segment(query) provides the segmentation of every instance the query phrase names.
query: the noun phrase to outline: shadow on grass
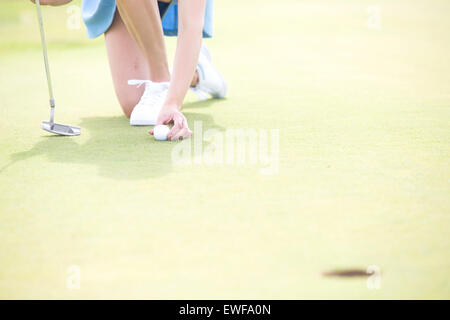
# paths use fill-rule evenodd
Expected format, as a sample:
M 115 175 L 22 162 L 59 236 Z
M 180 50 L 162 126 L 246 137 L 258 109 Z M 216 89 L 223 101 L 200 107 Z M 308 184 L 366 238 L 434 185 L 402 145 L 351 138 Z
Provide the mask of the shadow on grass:
M 153 127 L 131 127 L 127 119 L 121 115 L 113 117 L 97 117 L 83 118 L 80 124 L 82 128 L 82 135 L 89 135 L 87 142 L 81 144 L 77 142 L 81 138 L 50 135 L 45 136 L 29 150 L 12 154 L 9 164 L 0 169 L 0 173 L 15 162 L 42 155 L 48 156 L 49 162 L 86 164 L 98 166 L 100 176 L 123 180 L 134 180 L 165 176 L 172 170 L 171 152 L 173 147 L 179 142 L 157 141 L 147 133 Z M 216 125 L 210 115 L 195 113 L 185 113 L 185 114 L 192 129 L 194 121 L 203 121 L 203 128 L 213 128 L 223 130 Z
M 225 99 L 206 99 L 208 100 L 200 101 L 196 101 L 183 104 L 183 110 L 190 109 L 198 109 L 210 107 L 215 103 L 216 103 L 221 101 Z

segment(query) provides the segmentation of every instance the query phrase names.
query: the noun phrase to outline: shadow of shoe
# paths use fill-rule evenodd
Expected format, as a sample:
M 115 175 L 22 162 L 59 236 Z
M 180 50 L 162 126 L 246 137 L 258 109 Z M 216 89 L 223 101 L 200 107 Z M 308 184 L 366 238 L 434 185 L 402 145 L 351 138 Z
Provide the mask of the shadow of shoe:
M 190 102 L 183 104 L 183 110 L 188 109 L 193 109 L 206 108 L 210 107 L 214 104 L 224 100 L 225 99 L 214 99 L 210 98 L 212 99 L 206 99 L 208 100 Z

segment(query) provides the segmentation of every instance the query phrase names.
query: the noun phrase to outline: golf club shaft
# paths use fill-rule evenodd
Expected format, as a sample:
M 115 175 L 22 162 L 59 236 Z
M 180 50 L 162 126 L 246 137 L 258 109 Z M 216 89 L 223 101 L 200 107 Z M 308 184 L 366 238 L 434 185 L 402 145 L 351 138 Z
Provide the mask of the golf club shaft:
M 51 78 L 49 67 L 47 51 L 46 41 L 43 23 L 43 19 L 39 0 L 36 0 L 36 5 L 39 23 L 41 37 L 41 41 L 43 50 L 45 69 L 48 85 L 49 94 L 50 100 L 50 105 L 51 109 L 50 116 L 50 123 L 54 123 L 54 114 L 55 102 L 54 100 L 52 87 Z

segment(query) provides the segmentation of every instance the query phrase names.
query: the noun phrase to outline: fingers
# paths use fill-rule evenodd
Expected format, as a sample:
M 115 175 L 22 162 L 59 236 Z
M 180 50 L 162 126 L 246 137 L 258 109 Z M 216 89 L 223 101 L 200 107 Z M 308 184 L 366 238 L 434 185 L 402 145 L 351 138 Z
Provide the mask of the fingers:
M 168 140 L 176 140 L 188 138 L 192 136 L 192 132 L 189 128 L 185 117 L 182 113 L 177 110 L 168 110 L 161 112 L 159 116 L 156 125 L 156 126 L 162 124 L 167 125 L 173 122 L 173 125 L 167 137 Z M 154 135 L 154 129 L 149 131 L 149 134 Z
M 183 118 L 176 114 L 175 116 L 174 114 L 173 120 L 174 124 L 172 128 L 168 134 L 168 140 L 172 140 L 172 137 L 176 135 L 183 127 Z
M 168 135 L 168 139 L 170 140 L 174 140 L 183 139 L 190 137 L 192 134 L 192 132 L 188 127 L 186 118 L 180 113 L 177 113 L 174 117 L 174 125 Z
M 172 136 L 171 140 L 180 140 L 190 138 L 188 137 L 192 136 L 192 131 L 188 128 L 183 128 L 177 133 L 173 136 Z
M 167 124 L 165 123 L 169 120 L 170 123 L 170 119 L 168 119 L 168 117 L 164 114 L 160 113 L 157 119 L 155 126 L 163 124 Z

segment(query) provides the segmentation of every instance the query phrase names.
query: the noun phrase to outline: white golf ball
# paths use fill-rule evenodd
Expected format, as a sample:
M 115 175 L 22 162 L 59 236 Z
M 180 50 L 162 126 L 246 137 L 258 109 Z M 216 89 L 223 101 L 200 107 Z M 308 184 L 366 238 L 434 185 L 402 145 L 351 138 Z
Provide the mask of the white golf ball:
M 168 133 L 170 132 L 170 128 L 168 126 L 164 125 L 158 125 L 154 127 L 154 132 L 153 130 L 154 137 L 157 141 L 158 140 L 162 141 L 167 140 Z

